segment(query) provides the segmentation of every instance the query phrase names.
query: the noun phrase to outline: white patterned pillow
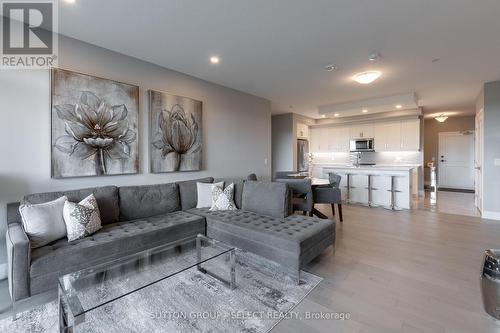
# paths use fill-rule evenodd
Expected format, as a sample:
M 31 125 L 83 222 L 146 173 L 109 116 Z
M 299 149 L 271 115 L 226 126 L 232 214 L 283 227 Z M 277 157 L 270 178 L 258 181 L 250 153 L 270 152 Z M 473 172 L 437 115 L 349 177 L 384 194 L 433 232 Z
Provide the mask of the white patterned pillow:
M 101 221 L 100 214 L 97 202 L 93 194 L 92 194 L 87 197 L 78 203 L 66 201 L 64 205 L 63 212 L 64 221 L 66 225 L 67 237 L 69 242 L 86 237 L 101 229 Z
M 219 186 L 214 186 L 212 189 L 212 205 L 210 209 L 211 211 L 224 210 L 236 210 L 237 208 L 235 204 L 233 199 L 234 195 L 234 183 L 232 183 L 223 189 Z

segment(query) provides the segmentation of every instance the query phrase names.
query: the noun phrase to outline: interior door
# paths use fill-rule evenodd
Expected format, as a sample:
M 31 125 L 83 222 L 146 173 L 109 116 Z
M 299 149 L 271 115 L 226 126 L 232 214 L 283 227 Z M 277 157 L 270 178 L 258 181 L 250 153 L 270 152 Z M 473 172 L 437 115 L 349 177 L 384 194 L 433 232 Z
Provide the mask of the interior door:
M 474 134 L 471 130 L 466 132 L 439 132 L 438 187 L 454 188 L 459 189 L 474 189 Z
M 475 124 L 475 141 L 474 167 L 475 189 L 475 205 L 479 211 L 482 211 L 482 195 L 483 181 L 482 172 L 483 150 L 483 135 L 484 117 L 482 108 L 476 115 Z

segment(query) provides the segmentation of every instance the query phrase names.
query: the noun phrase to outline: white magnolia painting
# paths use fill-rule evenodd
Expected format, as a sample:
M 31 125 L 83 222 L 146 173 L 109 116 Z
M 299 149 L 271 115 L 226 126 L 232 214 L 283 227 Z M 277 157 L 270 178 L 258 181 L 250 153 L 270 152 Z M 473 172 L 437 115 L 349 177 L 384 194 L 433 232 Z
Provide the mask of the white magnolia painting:
M 88 176 L 98 176 L 137 173 L 139 168 L 139 157 L 137 133 L 138 129 L 139 103 L 139 87 L 93 76 L 60 69 L 51 69 L 52 166 L 52 177 L 57 178 Z
M 151 163 L 151 169 L 152 173 L 183 171 L 192 171 L 201 170 L 202 166 L 202 102 L 190 98 L 179 96 L 157 91 L 150 90 L 150 127 L 151 143 L 150 147 Z

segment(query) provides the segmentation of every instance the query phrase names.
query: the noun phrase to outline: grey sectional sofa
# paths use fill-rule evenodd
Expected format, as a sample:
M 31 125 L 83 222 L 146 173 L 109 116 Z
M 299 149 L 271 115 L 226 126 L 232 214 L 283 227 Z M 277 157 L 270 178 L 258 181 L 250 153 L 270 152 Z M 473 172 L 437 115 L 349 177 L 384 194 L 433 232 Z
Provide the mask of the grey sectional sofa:
M 28 238 L 23 229 L 19 209 L 20 202 L 7 205 L 7 244 L 9 289 L 13 302 L 56 288 L 59 276 L 150 248 L 203 234 L 265 257 L 280 264 L 300 279 L 299 269 L 335 242 L 335 227 L 333 221 L 294 215 L 289 216 L 289 192 L 286 184 L 225 179 L 235 183 L 235 203 L 239 209 L 235 211 L 213 211 L 195 208 L 197 199 L 196 182 L 214 182 L 213 177 L 168 184 L 117 187 L 111 186 L 27 195 L 22 200 L 33 204 L 50 201 L 64 195 L 71 201 L 78 202 L 93 192 L 100 208 L 103 228 L 93 235 L 70 243 L 64 238 L 39 248 L 31 249 Z

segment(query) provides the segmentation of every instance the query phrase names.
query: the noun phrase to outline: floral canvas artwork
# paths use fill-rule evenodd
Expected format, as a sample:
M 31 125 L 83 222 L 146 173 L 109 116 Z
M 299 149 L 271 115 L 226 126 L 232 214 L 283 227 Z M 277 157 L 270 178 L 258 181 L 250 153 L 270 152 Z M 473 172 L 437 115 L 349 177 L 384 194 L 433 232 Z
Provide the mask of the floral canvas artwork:
M 52 164 L 52 177 L 57 178 L 88 176 L 97 176 L 138 173 L 139 164 L 138 139 L 139 87 L 93 76 L 60 69 L 51 69 Z
M 183 171 L 192 171 L 201 170 L 202 166 L 202 102 L 189 98 L 156 91 L 150 90 L 150 128 L 151 144 L 150 148 L 151 164 L 151 169 L 152 173 Z

